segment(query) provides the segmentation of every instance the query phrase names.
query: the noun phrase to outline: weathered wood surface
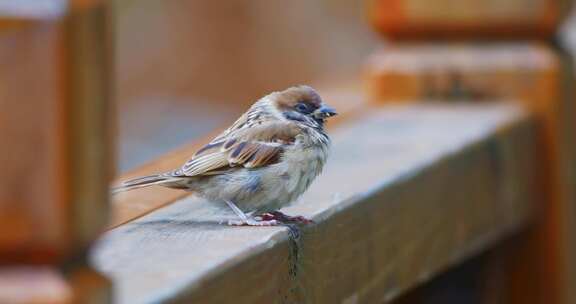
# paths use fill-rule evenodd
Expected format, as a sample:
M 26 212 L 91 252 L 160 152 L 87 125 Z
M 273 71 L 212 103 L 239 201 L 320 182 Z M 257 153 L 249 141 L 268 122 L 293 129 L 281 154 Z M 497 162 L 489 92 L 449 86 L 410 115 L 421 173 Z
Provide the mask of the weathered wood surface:
M 395 298 L 399 294 L 524 227 L 530 218 L 533 168 L 533 122 L 519 109 L 511 105 L 486 105 L 450 106 L 429 104 L 392 107 L 374 111 L 361 120 L 347 124 L 333 132 L 333 152 L 325 172 L 296 204 L 283 210 L 290 214 L 300 214 L 314 219 L 317 223 L 300 231 L 302 237 L 295 243 L 285 227 L 228 227 L 217 223 L 234 215 L 197 198 L 189 197 L 108 232 L 102 238 L 93 254 L 93 263 L 114 280 L 117 303 L 151 303 L 161 301 L 192 303 L 374 303 Z

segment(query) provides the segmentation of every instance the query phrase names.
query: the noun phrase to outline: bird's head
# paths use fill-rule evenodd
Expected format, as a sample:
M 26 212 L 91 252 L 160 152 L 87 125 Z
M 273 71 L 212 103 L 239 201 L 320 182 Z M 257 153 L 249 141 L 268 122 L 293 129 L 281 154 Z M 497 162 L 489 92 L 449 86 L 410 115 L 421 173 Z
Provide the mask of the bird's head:
M 293 121 L 313 127 L 323 127 L 327 118 L 337 115 L 336 111 L 331 107 L 324 103 L 319 95 L 314 89 L 309 86 L 303 85 L 299 85 L 287 89 L 283 91 L 271 93 L 268 97 L 270 104 L 275 110 L 280 119 L 284 119 Z

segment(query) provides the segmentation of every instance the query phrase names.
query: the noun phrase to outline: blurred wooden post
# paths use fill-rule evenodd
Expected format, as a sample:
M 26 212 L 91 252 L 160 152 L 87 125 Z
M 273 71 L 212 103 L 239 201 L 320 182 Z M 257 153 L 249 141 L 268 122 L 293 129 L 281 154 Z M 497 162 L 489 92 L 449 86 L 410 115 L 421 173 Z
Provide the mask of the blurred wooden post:
M 33 303 L 106 303 L 110 295 L 107 281 L 86 264 L 86 255 L 91 243 L 108 221 L 108 183 L 111 175 L 110 146 L 110 51 L 106 9 L 102 1 L 72 0 L 67 3 L 63 1 L 53 1 L 43 7 L 31 2 L 12 1 L 9 5 L 0 5 L 0 106 L 0 146 L 5 147 L 0 154 L 0 227 L 0 284 L 12 284 L 10 288 L 0 288 L 0 302 Z M 60 292 L 48 297 L 45 293 L 54 292 L 54 288 L 30 288 L 28 281 L 21 277 L 37 279 L 39 286 L 60 286 Z
M 576 228 L 576 149 L 575 124 L 573 63 L 569 57 L 561 54 L 550 42 L 572 1 L 550 0 L 524 1 L 499 1 L 492 4 L 480 1 L 464 0 L 458 2 L 407 0 L 373 0 L 371 14 L 374 27 L 388 37 L 392 37 L 395 41 L 372 57 L 367 66 L 367 78 L 373 102 L 409 102 L 423 99 L 484 101 L 498 99 L 514 100 L 524 104 L 534 112 L 539 122 L 538 150 L 540 171 L 538 182 L 533 194 L 539 201 L 539 217 L 531 228 L 519 237 L 504 255 L 508 256 L 506 274 L 509 284 L 506 290 L 511 303 L 576 303 L 576 239 L 574 235 Z
M 572 65 L 563 61 L 552 48 L 540 43 L 513 44 L 478 47 L 473 45 L 436 45 L 433 50 L 429 46 L 397 44 L 375 55 L 368 66 L 368 79 L 373 102 L 409 102 L 429 98 L 441 100 L 484 102 L 489 99 L 503 98 L 523 103 L 534 112 L 539 120 L 539 183 L 533 194 L 539 198 L 539 217 L 534 225 L 515 242 L 515 246 L 507 251 L 508 261 L 507 266 L 510 285 L 507 291 L 514 303 L 575 303 L 576 270 L 572 257 L 576 256 L 573 232 L 576 231 L 574 181 L 575 172 L 574 133 L 574 113 L 571 88 L 565 84 L 574 80 L 565 80 Z M 509 59 L 504 62 L 498 57 L 503 54 Z M 465 61 L 458 61 L 459 55 L 465 55 Z
M 576 231 L 576 110 L 574 104 L 574 92 L 573 61 L 570 56 L 556 51 L 555 55 L 558 62 L 556 85 L 551 88 L 551 99 L 545 100 L 519 99 L 538 116 L 540 124 L 538 141 L 541 171 L 539 178 L 542 194 L 541 217 L 534 228 L 521 240 L 515 254 L 510 257 L 512 299 L 517 303 L 576 303 L 576 239 L 573 235 Z

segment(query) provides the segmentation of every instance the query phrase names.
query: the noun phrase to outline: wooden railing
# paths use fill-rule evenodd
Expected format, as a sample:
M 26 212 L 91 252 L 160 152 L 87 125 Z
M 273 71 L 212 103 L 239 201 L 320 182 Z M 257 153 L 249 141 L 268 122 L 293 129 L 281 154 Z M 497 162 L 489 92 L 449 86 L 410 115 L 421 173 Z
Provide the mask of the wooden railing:
M 263 82 L 277 71 L 256 60 L 262 51 L 235 67 L 242 72 L 222 82 L 201 80 L 188 88 L 228 100 L 236 91 L 244 102 L 234 105 L 241 112 L 264 86 L 276 86 L 299 78 L 316 85 L 324 99 L 337 107 L 342 115 L 329 128 L 335 146 L 326 171 L 299 201 L 284 211 L 314 218 L 315 224 L 304 227 L 237 228 L 218 224 L 232 215 L 184 192 L 154 188 L 119 195 L 109 204 L 106 187 L 111 180 L 111 148 L 109 131 L 114 127 L 109 105 L 113 75 L 120 75 L 122 99 L 139 95 L 138 90 L 154 84 L 153 78 L 130 80 L 128 67 L 112 74 L 105 5 L 100 1 L 78 1 L 44 13 L 0 15 L 0 102 L 12 115 L 0 115 L 0 145 L 12 149 L 1 153 L 0 222 L 0 303 L 101 303 L 105 302 L 262 303 L 342 303 L 415 302 L 420 287 L 485 252 L 499 271 L 486 271 L 485 281 L 500 283 L 480 297 L 490 303 L 563 303 L 572 303 L 576 272 L 570 256 L 576 247 L 570 237 L 574 222 L 574 159 L 573 112 L 565 80 L 573 83 L 566 59 L 545 42 L 512 43 L 486 46 L 436 45 L 396 43 L 366 59 L 367 91 L 352 70 L 361 64 L 349 60 L 336 77 L 325 65 L 310 66 L 329 57 L 336 67 L 344 56 L 330 55 L 334 42 L 322 44 L 315 50 L 299 50 L 305 68 L 297 69 L 294 62 L 284 61 L 284 74 L 267 83 Z M 210 135 L 120 176 L 118 180 L 172 169 L 182 164 Z M 442 35 L 455 24 L 431 29 L 411 19 L 393 19 L 391 35 L 402 38 L 403 22 L 416 22 L 410 38 Z M 542 1 L 553 8 L 539 27 L 538 37 L 548 37 L 554 30 L 562 11 L 550 1 Z M 194 77 L 182 69 L 170 76 L 168 89 L 177 90 Z M 162 59 L 179 57 L 161 51 L 156 62 L 131 48 L 132 54 L 155 69 L 162 66 Z M 240 83 L 246 67 L 253 67 L 259 72 L 245 89 Z M 473 25 L 453 36 L 460 38 L 474 34 Z M 246 18 L 251 14 L 230 14 L 229 18 Z M 531 35 L 527 27 L 520 27 L 523 37 Z M 178 60 L 166 65 L 176 70 Z M 514 30 L 502 36 L 508 38 L 515 35 Z M 492 27 L 482 38 L 491 36 Z M 248 42 L 241 49 L 250 50 Z
M 0 17 L 0 103 L 4 109 L 0 115 L 0 144 L 4 149 L 0 156 L 1 177 L 0 202 L 0 303 L 87 303 L 106 302 L 111 298 L 108 281 L 86 264 L 86 254 L 92 242 L 104 228 L 108 218 L 108 184 L 112 175 L 111 130 L 110 91 L 111 75 L 105 7 L 98 1 L 50 1 L 55 5 L 43 10 L 33 10 L 40 6 L 28 1 L 4 1 Z
M 168 206 L 110 231 L 100 240 L 93 254 L 93 262 L 116 283 L 118 303 L 143 302 L 221 303 L 372 303 L 391 300 L 466 259 L 484 251 L 526 227 L 532 218 L 535 168 L 534 143 L 534 121 L 520 108 L 507 104 L 453 106 L 445 104 L 367 109 L 357 120 L 345 123 L 333 131 L 333 153 L 324 174 L 298 202 L 285 211 L 313 218 L 316 224 L 306 227 L 236 228 L 218 224 L 235 216 L 195 197 L 183 198 Z

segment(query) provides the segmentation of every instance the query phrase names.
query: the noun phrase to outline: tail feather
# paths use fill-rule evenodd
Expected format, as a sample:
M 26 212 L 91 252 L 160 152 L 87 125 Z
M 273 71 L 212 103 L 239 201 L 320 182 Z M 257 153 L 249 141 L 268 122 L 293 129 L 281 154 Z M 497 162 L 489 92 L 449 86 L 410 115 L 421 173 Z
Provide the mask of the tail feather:
M 149 186 L 173 182 L 176 178 L 168 176 L 162 175 L 151 175 L 149 176 L 140 177 L 125 181 L 121 183 L 121 185 L 112 189 L 112 194 L 116 194 L 122 192 L 128 191 Z

